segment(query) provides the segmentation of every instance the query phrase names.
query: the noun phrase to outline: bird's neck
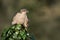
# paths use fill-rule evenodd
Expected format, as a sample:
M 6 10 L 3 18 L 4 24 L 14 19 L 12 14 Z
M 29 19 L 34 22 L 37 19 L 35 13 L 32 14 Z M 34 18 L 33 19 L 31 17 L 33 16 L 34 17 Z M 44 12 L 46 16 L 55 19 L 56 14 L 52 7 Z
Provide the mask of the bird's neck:
M 23 12 L 21 13 L 25 15 L 26 13 L 27 12 Z

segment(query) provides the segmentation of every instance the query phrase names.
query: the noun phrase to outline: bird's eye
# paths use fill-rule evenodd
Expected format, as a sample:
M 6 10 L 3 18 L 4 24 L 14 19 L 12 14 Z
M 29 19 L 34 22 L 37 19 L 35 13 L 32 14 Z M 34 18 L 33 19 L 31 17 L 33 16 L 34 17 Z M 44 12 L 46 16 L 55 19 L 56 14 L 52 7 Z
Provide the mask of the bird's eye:
M 28 11 L 25 9 L 21 9 L 21 11 Z

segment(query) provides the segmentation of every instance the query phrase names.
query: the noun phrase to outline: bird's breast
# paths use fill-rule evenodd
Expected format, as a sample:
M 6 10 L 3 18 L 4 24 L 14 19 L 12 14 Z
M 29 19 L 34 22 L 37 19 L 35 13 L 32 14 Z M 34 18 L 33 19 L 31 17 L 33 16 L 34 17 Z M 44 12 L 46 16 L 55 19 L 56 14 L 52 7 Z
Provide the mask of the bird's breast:
M 17 21 L 18 24 L 23 24 L 25 20 L 26 15 L 25 17 L 25 15 L 22 15 L 18 16 L 16 21 Z

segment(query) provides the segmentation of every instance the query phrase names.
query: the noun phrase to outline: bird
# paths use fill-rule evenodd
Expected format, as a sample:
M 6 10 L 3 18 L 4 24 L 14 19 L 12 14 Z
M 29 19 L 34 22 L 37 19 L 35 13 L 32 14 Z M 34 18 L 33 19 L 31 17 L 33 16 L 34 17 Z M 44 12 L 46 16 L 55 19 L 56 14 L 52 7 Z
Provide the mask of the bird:
M 34 36 L 29 33 L 27 29 L 28 29 L 28 24 L 29 20 L 27 16 L 28 15 L 26 14 L 30 12 L 26 9 L 21 9 L 19 13 L 16 13 L 16 14 L 13 18 L 11 27 L 9 29 L 5 29 L 2 34 L 1 36 L 2 40 L 35 40 Z M 16 24 L 16 25 L 15 26 L 15 24 Z M 21 26 L 22 25 L 24 26 Z M 24 28 L 23 29 L 23 27 L 24 27 Z
M 24 26 L 26 29 L 27 31 L 28 25 L 28 20 L 27 13 L 28 13 L 30 12 L 26 9 L 21 9 L 19 13 L 15 13 L 17 14 L 13 17 L 12 24 L 12 25 L 16 24 L 20 24 Z

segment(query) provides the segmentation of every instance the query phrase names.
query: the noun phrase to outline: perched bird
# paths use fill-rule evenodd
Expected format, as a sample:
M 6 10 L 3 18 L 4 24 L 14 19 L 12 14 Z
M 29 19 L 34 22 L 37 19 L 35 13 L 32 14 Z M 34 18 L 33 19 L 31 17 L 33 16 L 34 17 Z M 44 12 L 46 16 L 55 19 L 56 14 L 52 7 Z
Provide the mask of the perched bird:
M 27 16 L 28 10 L 24 9 L 21 9 L 19 13 L 16 14 L 13 18 L 12 25 L 17 24 L 22 24 L 26 29 L 28 26 L 28 20 Z
M 3 31 L 1 36 L 2 40 L 35 40 L 33 35 L 30 35 L 30 34 L 27 29 L 28 27 L 28 20 L 27 15 L 28 11 L 25 9 L 21 9 L 19 13 L 16 14 L 13 18 L 12 24 L 10 28 L 6 29 Z M 15 25 L 14 26 L 14 24 L 15 24 Z M 21 26 L 22 25 L 24 26 Z

